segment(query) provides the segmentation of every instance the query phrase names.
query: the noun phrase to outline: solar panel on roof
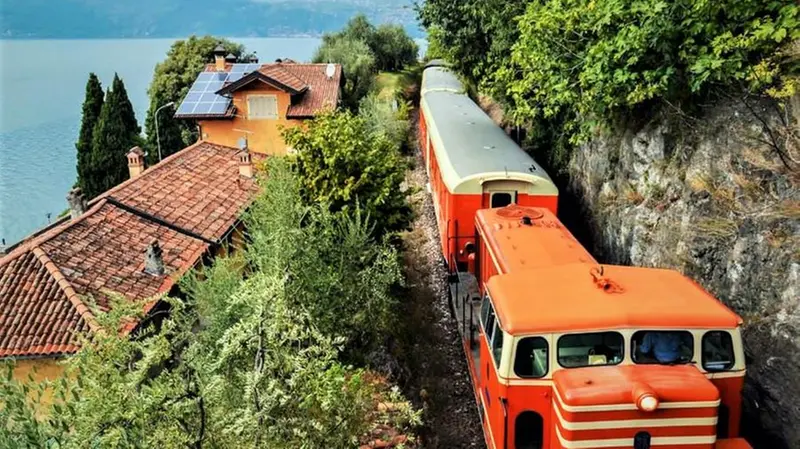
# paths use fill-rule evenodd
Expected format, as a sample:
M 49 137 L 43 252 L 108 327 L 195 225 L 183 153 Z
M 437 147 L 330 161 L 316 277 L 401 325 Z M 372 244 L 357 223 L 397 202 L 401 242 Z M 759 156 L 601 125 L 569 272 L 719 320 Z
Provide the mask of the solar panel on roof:
M 229 72 L 201 72 L 192 86 L 176 112 L 175 116 L 188 115 L 225 115 L 230 105 L 232 99 L 215 94 L 225 85 L 239 80 L 247 74 L 258 69 L 262 65 L 257 64 L 233 64 Z

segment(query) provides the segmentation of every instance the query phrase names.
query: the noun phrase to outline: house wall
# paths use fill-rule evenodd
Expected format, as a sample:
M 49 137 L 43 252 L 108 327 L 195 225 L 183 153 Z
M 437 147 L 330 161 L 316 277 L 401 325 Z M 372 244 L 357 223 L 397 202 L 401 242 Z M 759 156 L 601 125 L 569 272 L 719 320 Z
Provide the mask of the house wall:
M 232 119 L 198 120 L 201 127 L 201 138 L 212 143 L 234 147 L 238 147 L 238 139 L 247 136 L 249 150 L 270 155 L 286 155 L 286 146 L 281 136 L 281 130 L 285 127 L 299 126 L 304 121 L 285 118 L 292 99 L 289 94 L 262 82 L 255 82 L 249 87 L 244 88 L 235 92 L 233 102 L 236 107 L 236 116 Z M 278 105 L 278 119 L 271 119 L 249 120 L 247 100 L 248 95 L 276 95 Z
M 60 359 L 52 358 L 39 358 L 33 359 L 16 360 L 15 367 L 13 373 L 13 378 L 17 380 L 27 380 L 30 373 L 35 381 L 52 380 L 59 378 L 64 372 L 64 366 L 59 363 Z

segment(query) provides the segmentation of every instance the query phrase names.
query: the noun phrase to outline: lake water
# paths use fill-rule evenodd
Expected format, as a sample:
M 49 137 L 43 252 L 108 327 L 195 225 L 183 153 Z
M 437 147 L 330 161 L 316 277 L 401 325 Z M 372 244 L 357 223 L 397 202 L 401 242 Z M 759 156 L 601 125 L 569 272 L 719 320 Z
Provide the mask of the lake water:
M 105 88 L 109 86 L 116 71 L 122 77 L 135 110 L 139 124 L 143 127 L 148 106 L 147 90 L 156 64 L 163 59 L 174 39 L 125 39 L 119 40 L 0 40 L 0 237 L 10 244 L 43 226 L 67 208 L 65 196 L 76 180 L 74 143 L 79 129 L 85 85 L 89 72 L 96 72 Z M 300 61 L 309 60 L 321 40 L 314 38 L 230 38 L 245 45 L 249 51 L 256 51 L 263 62 L 288 57 Z

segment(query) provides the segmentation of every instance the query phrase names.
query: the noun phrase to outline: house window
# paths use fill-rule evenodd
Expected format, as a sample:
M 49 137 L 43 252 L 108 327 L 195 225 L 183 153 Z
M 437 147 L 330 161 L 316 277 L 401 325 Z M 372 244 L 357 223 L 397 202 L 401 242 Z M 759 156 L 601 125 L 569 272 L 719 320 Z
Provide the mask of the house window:
M 278 114 L 277 97 L 274 95 L 251 95 L 247 97 L 248 105 L 248 118 L 252 120 L 274 119 L 278 119 Z

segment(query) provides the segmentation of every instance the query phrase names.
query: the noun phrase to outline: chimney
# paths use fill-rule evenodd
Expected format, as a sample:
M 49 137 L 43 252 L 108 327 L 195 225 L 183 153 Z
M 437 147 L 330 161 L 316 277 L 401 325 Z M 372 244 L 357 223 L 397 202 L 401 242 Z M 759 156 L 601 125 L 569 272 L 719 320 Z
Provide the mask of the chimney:
M 87 207 L 87 202 L 80 188 L 76 187 L 69 191 L 67 196 L 67 200 L 69 205 L 71 219 L 75 219 L 79 217 L 86 211 Z
M 226 63 L 225 58 L 226 52 L 223 46 L 220 43 L 214 50 L 213 54 L 215 58 L 215 67 L 216 71 L 220 72 L 224 72 Z
M 225 61 L 229 63 L 235 63 L 237 60 L 237 56 L 232 53 L 228 53 L 225 57 Z
M 128 163 L 129 175 L 131 179 L 137 177 L 143 172 L 145 168 L 144 163 L 144 157 L 145 153 L 139 146 L 135 146 L 128 152 L 127 157 Z
M 145 263 L 144 272 L 156 276 L 160 276 L 165 274 L 165 269 L 162 255 L 162 251 L 157 240 L 155 238 L 148 246 L 145 251 Z
M 237 154 L 238 158 L 239 175 L 245 178 L 253 178 L 253 169 L 251 157 L 249 151 L 246 146 Z

